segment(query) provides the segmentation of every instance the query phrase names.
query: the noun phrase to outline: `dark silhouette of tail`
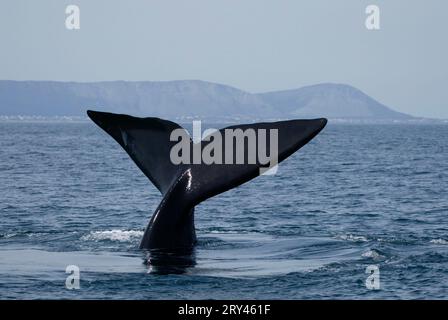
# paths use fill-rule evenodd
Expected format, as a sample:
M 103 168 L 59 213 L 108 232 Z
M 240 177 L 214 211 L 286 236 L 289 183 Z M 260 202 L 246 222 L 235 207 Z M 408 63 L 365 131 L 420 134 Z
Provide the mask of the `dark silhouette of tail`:
M 194 222 L 194 207 L 202 201 L 240 185 L 258 176 L 261 169 L 280 163 L 315 137 L 326 125 L 327 119 L 299 120 L 259 123 L 232 126 L 220 130 L 216 133 L 224 137 L 228 129 L 243 132 L 250 128 L 257 133 L 265 133 L 274 128 L 278 134 L 278 153 L 274 155 L 270 154 L 268 163 L 257 157 L 251 163 L 246 153 L 243 164 L 236 161 L 231 164 L 226 162 L 209 164 L 192 162 L 186 163 L 174 164 L 170 157 L 172 149 L 179 142 L 169 140 L 174 129 L 182 129 L 178 124 L 157 118 L 139 118 L 126 115 L 92 111 L 87 111 L 88 116 L 99 126 L 117 141 L 162 194 L 163 198 L 150 220 L 141 242 L 140 248 L 147 249 L 163 249 L 172 250 L 192 248 L 196 241 Z M 189 139 L 190 151 L 197 147 L 202 151 L 216 141 L 213 135 L 196 144 Z M 222 142 L 222 160 L 231 152 L 231 159 L 235 159 L 237 142 L 230 149 Z M 242 139 L 244 151 L 248 153 L 251 146 Z M 266 149 L 270 150 L 271 141 L 266 139 Z

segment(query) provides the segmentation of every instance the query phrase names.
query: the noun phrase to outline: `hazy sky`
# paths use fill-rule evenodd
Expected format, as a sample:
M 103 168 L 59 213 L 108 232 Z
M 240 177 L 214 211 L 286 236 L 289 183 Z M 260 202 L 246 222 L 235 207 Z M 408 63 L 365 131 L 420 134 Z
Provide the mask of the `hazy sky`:
M 346 83 L 357 87 L 381 102 L 397 110 L 419 116 L 448 118 L 448 0 L 311 0 L 307 1 L 261 0 L 130 0 L 126 1 L 98 0 L 38 0 L 0 0 L 0 79 L 27 80 L 95 81 L 104 80 L 153 80 L 198 79 L 231 85 L 252 92 L 260 92 L 293 88 L 324 82 Z M 381 30 L 370 31 L 365 28 L 365 9 L 371 3 L 380 7 Z M 65 26 L 65 7 L 74 3 L 80 7 L 81 30 L 67 30 Z

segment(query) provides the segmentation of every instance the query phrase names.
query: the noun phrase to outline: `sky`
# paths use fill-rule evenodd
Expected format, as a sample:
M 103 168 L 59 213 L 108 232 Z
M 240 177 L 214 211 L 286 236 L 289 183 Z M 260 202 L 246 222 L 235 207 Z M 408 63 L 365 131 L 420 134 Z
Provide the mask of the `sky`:
M 226 84 L 251 92 L 261 92 L 289 89 L 325 82 L 344 83 L 354 86 L 395 110 L 423 117 L 448 118 L 448 0 L 311 0 L 307 1 L 293 0 L 112 0 L 0 0 L 0 80 L 101 81 L 118 80 L 141 81 L 160 81 L 186 79 L 196 79 Z M 380 10 L 380 30 L 368 30 L 365 25 L 367 5 L 376 4 Z M 80 8 L 80 30 L 66 29 L 66 7 L 72 4 Z

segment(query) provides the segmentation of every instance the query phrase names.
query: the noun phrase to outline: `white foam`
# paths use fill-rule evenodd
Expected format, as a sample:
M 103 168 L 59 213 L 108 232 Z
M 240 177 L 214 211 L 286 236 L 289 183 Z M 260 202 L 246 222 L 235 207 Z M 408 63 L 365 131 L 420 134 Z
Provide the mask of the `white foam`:
M 349 241 L 358 242 L 366 242 L 369 240 L 366 237 L 362 236 L 358 236 L 350 234 L 343 234 L 345 235 L 336 236 L 337 239 Z
M 102 241 L 104 240 L 124 242 L 130 242 L 139 239 L 143 236 L 143 231 L 135 230 L 123 230 L 113 229 L 115 230 L 98 231 L 90 232 L 89 234 L 82 237 L 81 240 Z
M 367 251 L 362 254 L 362 257 L 367 258 L 378 259 L 385 258 L 377 251 L 372 249 Z
M 443 245 L 447 245 L 448 244 L 448 240 L 443 239 L 439 238 L 440 239 L 434 239 L 430 241 L 430 243 L 435 244 Z
M 235 234 L 242 233 L 237 231 L 231 230 L 222 231 L 218 230 L 212 230 L 210 231 L 209 232 L 209 233 L 216 234 Z

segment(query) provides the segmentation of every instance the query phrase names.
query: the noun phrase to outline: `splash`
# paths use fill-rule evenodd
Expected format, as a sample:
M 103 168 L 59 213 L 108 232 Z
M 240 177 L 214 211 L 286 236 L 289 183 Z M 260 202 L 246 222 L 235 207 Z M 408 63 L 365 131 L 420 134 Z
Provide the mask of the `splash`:
M 103 241 L 105 240 L 123 242 L 131 242 L 137 239 L 140 239 L 143 235 L 143 231 L 133 230 L 125 230 L 113 229 L 115 230 L 98 231 L 94 231 L 89 233 L 89 234 L 82 237 L 81 240 L 88 241 Z

